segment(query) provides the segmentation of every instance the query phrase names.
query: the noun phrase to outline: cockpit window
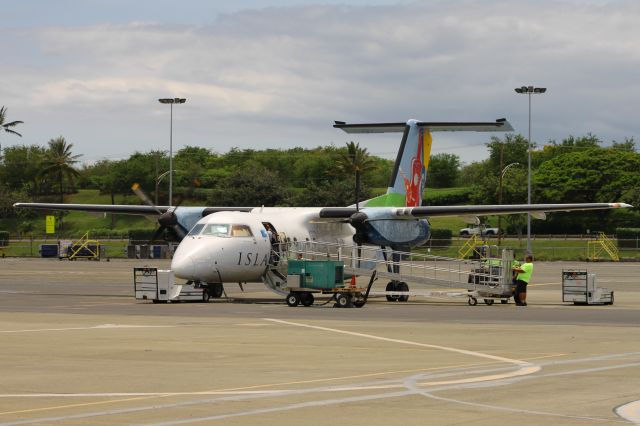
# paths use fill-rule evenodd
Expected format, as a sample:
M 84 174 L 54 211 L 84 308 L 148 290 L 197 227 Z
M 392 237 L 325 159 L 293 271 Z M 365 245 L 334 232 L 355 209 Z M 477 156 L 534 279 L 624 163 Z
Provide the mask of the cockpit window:
M 188 234 L 188 236 L 193 236 L 198 235 L 203 228 L 204 226 L 204 224 L 196 224 L 190 231 Z
M 245 225 L 232 225 L 231 234 L 232 237 L 252 237 L 253 235 L 249 226 Z
M 206 224 L 202 233 L 202 235 L 225 236 L 229 236 L 229 232 L 230 226 L 229 224 Z

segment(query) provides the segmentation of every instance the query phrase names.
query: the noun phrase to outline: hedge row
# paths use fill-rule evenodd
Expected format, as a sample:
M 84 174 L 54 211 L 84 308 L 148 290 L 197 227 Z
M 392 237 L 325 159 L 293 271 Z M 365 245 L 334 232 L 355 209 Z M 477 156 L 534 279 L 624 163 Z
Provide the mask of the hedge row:
M 618 242 L 618 248 L 637 248 L 638 241 L 640 238 L 640 228 L 616 228 L 616 235 Z
M 431 228 L 431 240 L 426 244 L 436 247 L 449 247 L 452 242 L 452 238 L 453 234 L 451 230 L 447 229 L 435 229 Z

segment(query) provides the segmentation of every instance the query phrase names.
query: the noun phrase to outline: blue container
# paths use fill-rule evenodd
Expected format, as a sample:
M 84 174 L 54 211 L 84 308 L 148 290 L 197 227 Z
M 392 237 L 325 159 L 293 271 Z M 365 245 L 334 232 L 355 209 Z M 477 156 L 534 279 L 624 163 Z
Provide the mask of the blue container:
M 40 246 L 40 250 L 39 250 L 41 257 L 45 258 L 52 257 L 58 257 L 59 255 L 59 248 L 58 244 L 41 244 Z
M 160 245 L 156 245 L 152 246 L 152 258 L 156 259 L 160 259 L 162 256 L 162 246 Z

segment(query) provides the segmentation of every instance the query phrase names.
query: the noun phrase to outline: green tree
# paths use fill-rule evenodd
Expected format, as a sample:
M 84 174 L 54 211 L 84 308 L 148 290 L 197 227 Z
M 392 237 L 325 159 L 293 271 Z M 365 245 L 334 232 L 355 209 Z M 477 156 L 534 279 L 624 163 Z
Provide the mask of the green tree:
M 596 147 L 562 154 L 543 163 L 534 175 L 534 202 L 628 202 L 632 204 L 637 201 L 638 189 L 637 170 L 640 170 L 640 154 L 630 151 L 611 148 L 600 148 Z M 570 215 L 557 214 L 551 215 L 547 223 L 537 224 L 537 228 L 551 231 L 572 232 L 580 233 L 588 229 L 593 230 L 612 231 L 615 226 L 612 218 L 617 217 L 609 211 L 579 214 L 575 213 Z
M 0 182 L 11 191 L 23 191 L 31 197 L 35 197 L 40 194 L 48 192 L 50 189 L 41 176 L 41 172 L 46 150 L 38 145 L 22 146 L 16 146 L 7 147 L 3 149 L 3 154 L 0 164 Z
M 72 182 L 74 178 L 78 177 L 80 174 L 73 166 L 81 155 L 73 155 L 71 151 L 73 144 L 68 144 L 64 138 L 61 136 L 49 141 L 49 147 L 46 153 L 46 157 L 43 163 L 42 175 L 50 178 L 56 182 L 58 186 L 58 191 L 60 199 L 60 203 L 64 202 L 64 180 Z
M 370 158 L 366 148 L 361 148 L 358 143 L 351 142 L 346 143 L 346 151 L 341 151 L 336 164 L 338 170 L 348 174 L 353 174 L 355 177 L 355 187 L 356 207 L 360 200 L 361 175 L 366 172 L 373 169 L 375 165 L 374 161 Z
M 230 174 L 228 177 L 224 178 L 218 187 L 213 190 L 213 194 L 210 200 L 213 206 L 277 206 L 282 204 L 286 198 L 286 193 L 277 175 L 269 170 L 254 162 L 248 162 L 244 167 L 240 167 Z
M 486 145 L 489 149 L 489 157 L 488 161 L 491 174 L 498 176 L 502 169 L 508 164 L 515 163 L 526 164 L 528 161 L 528 143 L 526 138 L 519 134 L 506 134 L 502 139 L 498 137 L 491 137 L 491 141 Z M 532 144 L 532 150 L 536 145 Z
M 458 180 L 460 173 L 460 160 L 458 156 L 454 154 L 442 153 L 431 155 L 427 172 L 427 186 L 434 188 L 447 188 L 455 186 Z

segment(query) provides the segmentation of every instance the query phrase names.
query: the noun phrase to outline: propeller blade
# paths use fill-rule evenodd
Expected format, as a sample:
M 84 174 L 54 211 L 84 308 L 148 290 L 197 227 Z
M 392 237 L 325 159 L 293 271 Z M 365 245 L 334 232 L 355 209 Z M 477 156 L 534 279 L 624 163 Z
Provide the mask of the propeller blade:
M 155 205 L 142 189 L 138 183 L 134 183 L 131 188 L 134 193 L 143 201 L 148 205 L 156 209 L 156 210 L 159 214 L 163 214 L 162 213 Z

